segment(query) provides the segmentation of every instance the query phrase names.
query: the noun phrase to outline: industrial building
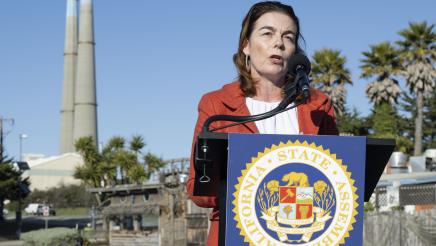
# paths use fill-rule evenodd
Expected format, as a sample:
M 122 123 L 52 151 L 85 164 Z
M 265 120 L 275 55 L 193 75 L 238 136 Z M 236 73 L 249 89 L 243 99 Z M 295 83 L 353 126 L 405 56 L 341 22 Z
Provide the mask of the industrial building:
M 44 158 L 44 157 L 32 160 L 31 158 L 26 160 L 31 170 L 28 170 L 23 173 L 23 177 L 29 177 L 31 190 L 46 190 L 64 185 L 79 185 L 81 181 L 73 177 L 75 167 L 83 164 L 83 159 L 80 154 L 74 153 L 68 153 L 57 156 L 49 157 Z

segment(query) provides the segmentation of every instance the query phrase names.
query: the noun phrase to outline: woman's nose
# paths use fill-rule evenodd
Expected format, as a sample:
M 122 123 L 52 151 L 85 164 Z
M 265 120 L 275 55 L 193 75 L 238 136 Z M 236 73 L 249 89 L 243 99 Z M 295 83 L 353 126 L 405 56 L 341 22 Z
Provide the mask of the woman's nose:
M 280 49 L 284 49 L 284 46 L 283 37 L 277 35 L 275 38 L 274 42 L 275 42 L 274 44 L 276 48 Z

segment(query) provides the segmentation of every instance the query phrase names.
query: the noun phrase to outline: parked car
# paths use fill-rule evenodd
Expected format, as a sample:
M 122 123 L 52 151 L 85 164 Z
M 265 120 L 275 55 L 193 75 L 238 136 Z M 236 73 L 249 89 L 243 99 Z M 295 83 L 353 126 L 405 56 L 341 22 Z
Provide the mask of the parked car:
M 43 205 L 45 204 L 35 203 L 31 203 L 23 210 L 28 214 L 32 214 L 36 215 L 37 213 L 38 207 Z
M 44 210 L 47 206 L 48 207 L 49 213 L 49 215 L 54 216 L 56 215 L 56 211 L 55 210 L 51 205 L 46 205 L 42 204 L 38 206 L 37 210 L 36 215 L 41 216 L 44 214 Z

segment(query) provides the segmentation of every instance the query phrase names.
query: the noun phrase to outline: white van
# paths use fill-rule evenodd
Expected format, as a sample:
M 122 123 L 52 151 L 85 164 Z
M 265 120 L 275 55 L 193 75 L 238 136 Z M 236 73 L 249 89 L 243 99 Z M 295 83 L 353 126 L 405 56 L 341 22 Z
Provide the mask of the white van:
M 23 210 L 28 214 L 34 214 L 36 215 L 38 211 L 38 207 L 43 205 L 44 204 L 35 203 L 31 203 Z

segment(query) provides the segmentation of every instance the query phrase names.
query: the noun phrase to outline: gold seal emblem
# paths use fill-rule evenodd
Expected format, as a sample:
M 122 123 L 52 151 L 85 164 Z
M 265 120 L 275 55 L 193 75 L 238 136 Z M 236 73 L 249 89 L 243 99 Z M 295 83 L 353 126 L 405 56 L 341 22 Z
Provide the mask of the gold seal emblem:
M 313 143 L 288 141 L 264 150 L 251 160 L 242 171 L 235 188 L 233 204 L 233 212 L 240 233 L 250 245 L 336 245 L 345 243 L 357 215 L 357 199 L 356 188 L 347 167 L 328 150 L 324 150 L 322 146 L 317 146 Z

